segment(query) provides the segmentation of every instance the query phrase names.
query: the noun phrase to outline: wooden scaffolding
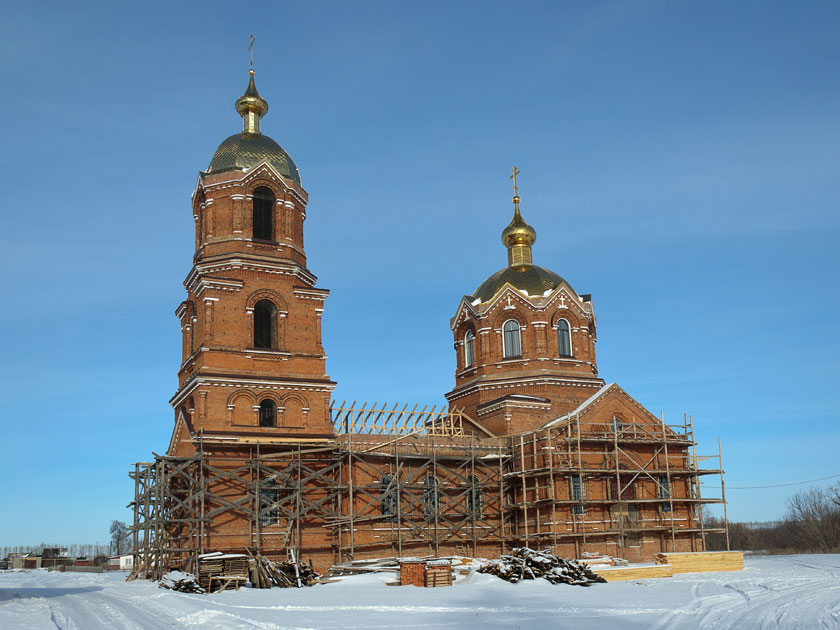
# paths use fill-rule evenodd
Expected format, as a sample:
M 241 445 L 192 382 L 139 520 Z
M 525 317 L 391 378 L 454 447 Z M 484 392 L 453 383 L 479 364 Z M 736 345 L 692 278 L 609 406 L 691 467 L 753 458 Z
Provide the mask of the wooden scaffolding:
M 170 568 L 193 569 L 197 555 L 210 551 L 244 551 L 243 547 L 271 556 L 293 551 L 299 559 L 316 552 L 334 562 L 360 557 L 452 553 L 495 555 L 517 545 L 544 547 L 573 543 L 576 555 L 607 539 L 625 544 L 639 534 L 660 538 L 662 551 L 673 550 L 676 539 L 690 537 L 693 551 L 705 547 L 702 511 L 704 504 L 724 502 L 722 467 L 700 468 L 689 419 L 679 426 L 661 425 L 658 431 L 632 424 L 582 428 L 578 417 L 562 426 L 516 436 L 494 437 L 462 413 L 373 404 L 330 408 L 336 437 L 318 443 L 289 440 L 264 444 L 252 439 L 238 446 L 234 440 L 195 435 L 196 454 L 190 457 L 155 456 L 153 461 L 136 464 L 130 475 L 135 484 L 132 530 L 135 554 L 133 577 L 157 579 Z M 721 498 L 701 498 L 700 477 L 715 474 L 721 479 Z M 655 521 L 632 518 L 650 506 L 658 507 Z M 630 493 L 628 487 L 656 488 L 656 492 Z M 226 529 L 221 522 L 238 524 Z

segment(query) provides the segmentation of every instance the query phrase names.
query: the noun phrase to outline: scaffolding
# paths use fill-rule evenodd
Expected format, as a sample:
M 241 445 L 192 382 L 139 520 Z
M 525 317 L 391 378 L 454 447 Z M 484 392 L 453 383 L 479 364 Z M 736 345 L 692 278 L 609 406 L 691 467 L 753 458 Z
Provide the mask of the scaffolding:
M 657 537 L 661 551 L 675 550 L 677 541 L 689 539 L 692 551 L 706 547 L 703 527 L 702 509 L 705 504 L 724 502 L 722 467 L 700 468 L 708 458 L 697 457 L 690 419 L 679 425 L 619 424 L 607 419 L 603 425 L 581 424 L 579 415 L 560 425 L 517 436 L 494 437 L 460 410 L 440 411 L 374 404 L 355 407 L 355 403 L 330 408 L 335 437 L 317 442 L 290 439 L 261 444 L 259 439 L 239 444 L 219 437 L 193 436 L 196 454 L 188 457 L 154 455 L 154 461 L 137 463 L 130 475 L 135 484 L 132 527 L 136 563 L 130 577 L 157 579 L 171 568 L 194 569 L 197 556 L 208 551 L 253 551 L 278 556 L 293 550 L 297 558 L 314 555 L 330 564 L 360 557 L 452 553 L 498 555 L 517 545 L 544 547 L 572 544 L 576 556 L 607 541 L 625 547 L 641 535 Z M 701 498 L 700 477 L 718 474 L 721 480 L 721 498 Z
M 636 422 L 625 423 L 613 418 L 600 424 L 582 424 L 578 413 L 559 426 L 509 438 L 509 452 L 516 467 L 505 474 L 505 482 L 510 498 L 505 507 L 514 526 L 514 537 L 527 546 L 573 544 L 577 558 L 593 543 L 611 542 L 618 549 L 637 546 L 644 535 L 659 543 L 660 551 L 677 551 L 677 539 L 683 542 L 683 551 L 701 551 L 706 547 L 705 534 L 726 530 L 704 528 L 703 505 L 726 504 L 720 441 L 718 455 L 697 456 L 691 419 L 685 416 L 683 424 L 667 425 L 661 417 L 658 426 Z M 700 487 L 703 476 L 714 476 L 720 480 L 720 497 L 702 497 Z M 701 462 L 716 460 L 717 466 L 701 467 Z

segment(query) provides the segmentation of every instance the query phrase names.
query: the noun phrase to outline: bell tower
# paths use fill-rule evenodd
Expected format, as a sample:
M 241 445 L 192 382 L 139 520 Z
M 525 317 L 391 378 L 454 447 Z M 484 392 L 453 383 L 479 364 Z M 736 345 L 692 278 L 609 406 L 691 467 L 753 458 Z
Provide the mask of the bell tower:
M 286 150 L 261 131 L 261 121 L 268 111 L 268 102 L 258 93 L 252 66 L 246 91 L 234 104 L 242 120 L 242 130 L 221 142 L 206 171 L 200 172 L 191 203 L 196 232 L 193 265 L 184 283 L 188 297 L 176 310 L 183 336 L 182 363 L 178 372 L 179 388 L 170 401 L 175 411 L 175 427 L 169 449 L 170 454 L 185 455 L 193 452 L 192 441 L 198 434 L 233 444 L 268 444 L 290 438 L 332 438 L 333 432 L 328 415 L 329 399 L 335 384 L 324 371 L 326 358 L 321 337 L 321 320 L 328 291 L 316 287 L 316 277 L 308 270 L 303 237 L 308 195 L 301 184 L 299 171 Z

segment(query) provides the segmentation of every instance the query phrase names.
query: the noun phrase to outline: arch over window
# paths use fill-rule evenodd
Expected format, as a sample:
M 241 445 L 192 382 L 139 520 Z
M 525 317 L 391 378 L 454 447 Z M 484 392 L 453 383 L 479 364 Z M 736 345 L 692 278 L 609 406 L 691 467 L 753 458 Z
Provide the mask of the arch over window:
M 273 349 L 277 348 L 277 310 L 273 302 L 266 300 L 260 300 L 255 304 L 253 312 L 254 326 L 254 348 L 260 348 Z
M 475 334 L 470 328 L 466 333 L 464 339 L 464 362 L 465 368 L 471 367 L 474 363 L 474 344 Z
M 515 320 L 511 319 L 506 321 L 503 326 L 503 354 L 504 358 L 515 358 L 521 356 L 521 335 L 519 323 Z
M 558 352 L 559 356 L 564 356 L 572 357 L 571 336 L 571 331 L 569 323 L 566 319 L 559 319 L 557 323 L 558 345 Z
M 259 427 L 276 427 L 277 409 L 276 403 L 273 400 L 267 399 L 260 402 L 259 413 Z
M 272 191 L 266 187 L 259 187 L 255 189 L 253 196 L 253 239 L 274 241 L 274 215 L 275 197 Z

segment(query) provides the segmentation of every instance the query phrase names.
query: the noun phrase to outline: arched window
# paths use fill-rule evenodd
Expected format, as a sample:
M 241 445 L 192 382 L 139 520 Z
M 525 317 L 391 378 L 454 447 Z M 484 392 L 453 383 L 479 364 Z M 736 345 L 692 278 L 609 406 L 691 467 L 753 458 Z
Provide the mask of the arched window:
M 475 519 L 480 519 L 483 517 L 482 510 L 482 490 L 480 480 L 475 476 L 470 476 L 469 481 L 470 485 L 468 490 L 467 499 L 467 504 L 469 516 Z
M 464 356 L 465 368 L 471 367 L 474 362 L 474 340 L 475 336 L 472 330 L 467 330 L 464 340 Z
M 668 501 L 659 505 L 663 512 L 671 512 L 671 485 L 669 476 L 665 475 L 660 475 L 658 478 L 658 498 Z
M 570 482 L 571 486 L 570 497 L 572 501 L 585 501 L 585 481 L 583 475 L 578 474 L 571 477 Z M 579 515 L 585 513 L 585 505 L 583 504 L 571 505 L 571 513 Z
M 273 193 L 268 187 L 259 187 L 254 191 L 253 198 L 253 239 L 274 241 L 274 214 L 275 198 Z
M 431 475 L 428 475 L 425 480 L 424 487 L 424 515 L 427 519 L 431 519 L 438 513 L 439 507 L 439 500 L 440 496 L 439 483 L 436 477 Z
M 276 404 L 273 400 L 267 399 L 260 402 L 259 415 L 259 427 L 275 427 L 276 425 L 277 408 Z
M 254 347 L 270 349 L 277 348 L 277 310 L 274 304 L 268 300 L 260 300 L 255 304 L 253 313 L 254 323 Z
M 383 521 L 392 522 L 397 520 L 397 501 L 398 499 L 396 481 L 391 475 L 384 475 L 380 482 L 380 510 L 382 515 L 386 517 Z
M 564 319 L 560 319 L 557 323 L 558 345 L 559 351 L 558 349 L 559 356 L 572 356 L 570 330 L 570 326 L 568 321 Z
M 521 348 L 520 325 L 516 320 L 507 320 L 503 326 L 503 344 L 504 350 L 503 354 L 504 358 L 513 358 L 521 356 Z
M 261 526 L 278 525 L 281 517 L 281 511 L 278 503 L 281 497 L 279 487 L 275 479 L 268 479 L 261 483 L 259 489 L 259 522 Z

